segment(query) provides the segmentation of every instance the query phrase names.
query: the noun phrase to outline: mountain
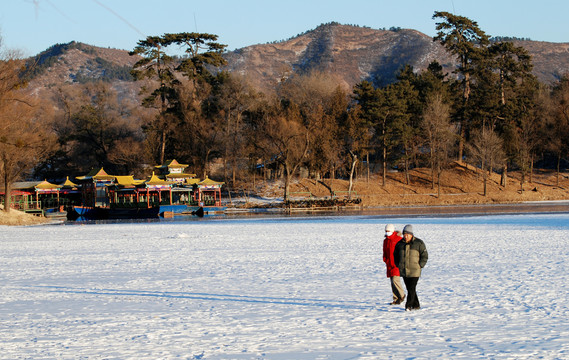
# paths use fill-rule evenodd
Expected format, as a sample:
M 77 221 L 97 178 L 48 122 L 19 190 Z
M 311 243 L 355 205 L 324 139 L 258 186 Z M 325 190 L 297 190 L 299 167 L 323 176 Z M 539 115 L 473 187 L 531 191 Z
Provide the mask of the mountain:
M 124 50 L 101 48 L 75 42 L 71 42 L 66 44 L 58 44 L 51 47 L 27 62 L 32 65 L 29 75 L 39 84 L 45 86 L 68 82 L 76 82 L 80 83 L 94 80 L 113 81 L 119 80 L 126 81 L 131 81 L 130 70 L 138 58 L 132 57 Z
M 414 30 L 405 29 L 381 30 L 332 23 L 324 25 L 288 40 L 277 43 L 250 46 L 230 52 L 226 55 L 228 71 L 247 75 L 260 88 L 272 87 L 281 79 L 293 73 L 301 73 L 313 70 L 327 72 L 336 76 L 344 86 L 350 88 L 355 84 L 363 80 L 372 80 L 378 87 L 393 82 L 399 69 L 408 63 L 416 69 L 425 69 L 432 61 L 436 60 L 451 67 L 453 60 L 439 44 L 434 42 L 431 37 Z
M 227 53 L 226 57 L 228 61 L 227 70 L 246 75 L 260 88 L 271 88 L 281 79 L 293 73 L 300 73 L 312 70 L 320 70 L 333 74 L 348 88 L 363 80 L 369 80 L 380 86 L 393 82 L 399 69 L 408 63 L 416 70 L 424 70 L 434 60 L 438 61 L 446 71 L 452 72 L 457 63 L 438 42 L 434 42 L 431 37 L 415 30 L 395 28 L 390 30 L 380 30 L 332 23 L 322 25 L 313 30 L 283 42 L 250 46 Z M 534 72 L 541 82 L 550 84 L 556 81 L 565 73 L 569 73 L 569 43 L 552 43 L 512 39 L 513 44 L 526 48 L 533 58 Z
M 228 63 L 223 70 L 246 76 L 257 89 L 268 92 L 281 80 L 294 74 L 303 73 L 315 70 L 330 73 L 346 89 L 363 80 L 369 80 L 380 86 L 393 82 L 397 71 L 407 63 L 417 70 L 425 69 L 431 61 L 437 60 L 447 71 L 452 71 L 456 62 L 441 46 L 430 37 L 415 30 L 395 28 L 388 30 L 380 30 L 363 27 L 331 23 L 323 25 L 287 40 L 273 43 L 248 46 L 225 54 Z M 140 86 L 130 78 L 129 71 L 138 58 L 123 50 L 96 47 L 75 42 L 53 46 L 28 61 L 35 63 L 34 71 L 29 73 L 30 85 L 37 91 L 62 84 L 101 80 L 110 82 L 127 96 L 136 96 Z M 552 43 L 523 40 L 513 40 L 516 45 L 525 47 L 533 57 L 534 73 L 543 83 L 553 83 L 563 74 L 569 72 L 569 43 Z
M 64 44 L 56 44 L 34 57 L 27 60 L 29 70 L 25 76 L 29 79 L 30 87 L 34 93 L 40 94 L 66 84 L 78 84 L 96 81 L 102 81 L 109 82 L 118 93 L 121 98 L 135 99 L 140 89 L 140 85 L 134 82 L 130 74 L 133 65 L 139 58 L 129 55 L 128 51 L 118 49 L 102 48 L 76 42 L 71 42 Z
M 532 60 L 534 67 L 533 74 L 543 83 L 551 84 L 557 81 L 565 74 L 569 74 L 569 43 L 557 43 L 543 42 L 524 40 L 514 40 L 513 43 L 517 46 L 524 47 L 532 56 Z

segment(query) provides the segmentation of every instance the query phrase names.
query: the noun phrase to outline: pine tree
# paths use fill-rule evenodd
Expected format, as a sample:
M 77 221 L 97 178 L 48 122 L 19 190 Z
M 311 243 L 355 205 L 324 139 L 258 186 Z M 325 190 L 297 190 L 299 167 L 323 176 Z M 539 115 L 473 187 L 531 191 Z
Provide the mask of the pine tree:
M 489 37 L 479 27 L 477 23 L 465 17 L 446 12 L 435 12 L 432 19 L 443 19 L 436 24 L 437 35 L 434 37 L 434 41 L 438 41 L 452 54 L 456 56 L 459 64 L 457 71 L 462 78 L 462 107 L 457 120 L 460 130 L 460 138 L 458 155 L 460 160 L 462 160 L 463 150 L 465 139 L 470 126 L 468 113 L 469 111 L 469 101 L 471 94 L 471 84 L 473 72 L 475 71 L 475 61 L 482 56 L 482 53 L 489 42 Z

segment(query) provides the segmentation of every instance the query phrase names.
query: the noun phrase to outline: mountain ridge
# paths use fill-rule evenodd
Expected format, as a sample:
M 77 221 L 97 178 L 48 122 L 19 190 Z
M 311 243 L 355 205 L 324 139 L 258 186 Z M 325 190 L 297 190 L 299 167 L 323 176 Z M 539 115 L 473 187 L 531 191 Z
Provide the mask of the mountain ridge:
M 265 92 L 271 92 L 280 81 L 293 75 L 315 71 L 325 72 L 336 78 L 339 84 L 347 90 L 363 80 L 370 80 L 377 86 L 383 86 L 393 82 L 399 69 L 405 65 L 411 65 L 417 71 L 423 70 L 433 61 L 438 61 L 448 73 L 456 66 L 455 59 L 446 52 L 444 48 L 430 37 L 416 30 L 395 28 L 384 30 L 334 23 L 325 24 L 286 40 L 263 44 L 252 45 L 224 53 L 228 64 L 221 69 L 244 76 L 258 89 Z M 59 85 L 103 80 L 121 86 L 132 81 L 127 74 L 138 58 L 125 50 L 98 47 L 76 42 L 58 44 L 27 60 L 42 70 L 29 75 L 32 88 L 49 88 Z M 551 43 L 523 39 L 512 41 L 518 46 L 524 46 L 532 56 L 535 74 L 542 83 L 552 84 L 569 71 L 569 43 Z
M 377 30 L 369 28 L 335 24 L 322 25 L 311 31 L 282 42 L 248 46 L 225 54 L 229 64 L 223 69 L 249 76 L 258 87 L 265 88 L 273 86 L 288 74 L 307 72 L 311 70 L 325 71 L 339 78 L 345 87 L 350 87 L 363 80 L 370 80 L 380 86 L 393 82 L 397 72 L 402 66 L 409 64 L 417 70 L 425 69 L 431 61 L 438 60 L 445 64 L 451 64 L 452 60 L 443 48 L 426 35 L 412 29 L 384 30 Z

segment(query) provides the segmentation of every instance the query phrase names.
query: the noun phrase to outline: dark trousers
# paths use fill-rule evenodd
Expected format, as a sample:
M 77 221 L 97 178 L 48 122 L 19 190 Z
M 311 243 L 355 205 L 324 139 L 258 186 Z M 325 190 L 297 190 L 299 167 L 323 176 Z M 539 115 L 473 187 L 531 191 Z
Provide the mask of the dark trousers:
M 420 308 L 419 300 L 416 292 L 416 288 L 419 277 L 403 277 L 404 281 L 407 291 L 407 300 L 405 305 L 406 309 L 416 309 Z

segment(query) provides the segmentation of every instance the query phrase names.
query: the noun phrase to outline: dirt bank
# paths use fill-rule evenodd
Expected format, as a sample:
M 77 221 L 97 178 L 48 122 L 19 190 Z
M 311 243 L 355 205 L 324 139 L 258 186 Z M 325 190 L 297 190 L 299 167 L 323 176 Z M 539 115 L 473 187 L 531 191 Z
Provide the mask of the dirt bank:
M 46 224 L 52 221 L 42 216 L 36 216 L 24 213 L 16 210 L 12 210 L 8 213 L 4 212 L 2 207 L 0 207 L 0 225 L 29 225 Z
M 406 184 L 403 172 L 392 172 L 388 174 L 384 186 L 382 177 L 378 175 L 366 176 L 360 175 L 353 185 L 354 194 L 361 199 L 363 208 L 402 207 L 460 205 L 520 204 L 526 202 L 535 202 L 569 200 L 569 174 L 562 173 L 558 182 L 554 171 L 536 171 L 524 182 L 523 191 L 520 182 L 521 175 L 517 172 L 510 173 L 506 187 L 500 186 L 500 175 L 495 173 L 491 174 L 487 183 L 487 194 L 483 193 L 484 188 L 482 175 L 478 169 L 464 164 L 454 163 L 442 173 L 440 197 L 437 187 L 433 188 L 429 169 L 419 168 L 410 171 L 410 184 Z M 345 196 L 350 185 L 347 180 L 330 180 L 299 179 L 291 185 L 291 196 L 299 198 L 308 196 L 319 197 L 328 197 L 332 194 Z M 254 187 L 250 184 L 242 184 L 241 194 L 246 191 L 259 197 L 266 198 L 283 199 L 283 181 L 269 181 L 265 183 L 257 183 Z

